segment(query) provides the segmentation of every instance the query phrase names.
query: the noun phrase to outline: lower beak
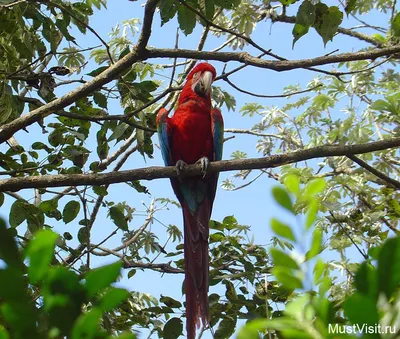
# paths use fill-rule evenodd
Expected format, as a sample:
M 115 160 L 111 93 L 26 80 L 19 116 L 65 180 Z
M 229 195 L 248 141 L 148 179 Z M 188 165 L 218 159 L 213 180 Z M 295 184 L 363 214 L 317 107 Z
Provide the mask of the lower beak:
M 210 93 L 211 87 L 213 80 L 213 75 L 211 72 L 207 71 L 205 72 L 204 72 L 196 85 L 194 90 L 195 90 L 196 93 L 201 96 L 204 96 Z

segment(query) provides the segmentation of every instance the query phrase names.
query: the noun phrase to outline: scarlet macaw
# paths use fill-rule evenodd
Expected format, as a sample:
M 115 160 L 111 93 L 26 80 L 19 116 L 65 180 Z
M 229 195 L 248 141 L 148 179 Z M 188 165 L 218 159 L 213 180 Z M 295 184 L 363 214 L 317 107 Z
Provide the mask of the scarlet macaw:
M 222 159 L 223 139 L 223 120 L 220 110 L 211 107 L 211 86 L 216 76 L 216 69 L 208 63 L 199 63 L 190 73 L 179 97 L 177 108 L 173 116 L 169 119 L 167 110 L 162 107 L 157 116 L 157 128 L 163 159 L 166 166 L 176 166 L 178 175 L 185 164 L 201 163 L 204 176 L 170 179 L 173 189 L 183 209 L 184 236 L 185 283 L 186 305 L 186 321 L 187 339 L 195 339 L 196 326 L 200 327 L 200 318 L 204 326 L 208 326 L 209 320 L 208 291 L 209 287 L 209 265 L 208 248 L 209 224 L 218 181 L 218 173 L 205 174 L 210 161 L 217 161 Z

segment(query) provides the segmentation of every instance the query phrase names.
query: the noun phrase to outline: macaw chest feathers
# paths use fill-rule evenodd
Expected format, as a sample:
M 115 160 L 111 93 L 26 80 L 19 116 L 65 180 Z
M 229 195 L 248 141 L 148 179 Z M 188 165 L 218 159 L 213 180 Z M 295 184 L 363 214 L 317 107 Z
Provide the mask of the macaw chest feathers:
M 175 164 L 179 159 L 189 164 L 193 164 L 203 157 L 207 157 L 211 162 L 213 159 L 213 140 L 211 126 L 211 118 L 209 114 L 193 112 L 185 114 L 179 114 L 177 111 L 171 120 L 172 133 L 171 137 L 172 149 L 172 157 Z

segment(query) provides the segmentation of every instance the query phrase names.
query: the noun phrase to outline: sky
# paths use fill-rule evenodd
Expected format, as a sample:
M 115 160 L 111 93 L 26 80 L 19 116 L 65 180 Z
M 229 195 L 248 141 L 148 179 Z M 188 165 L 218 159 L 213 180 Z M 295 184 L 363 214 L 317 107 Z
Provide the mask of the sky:
M 221 221 L 225 216 L 234 215 L 240 224 L 250 225 L 255 244 L 269 244 L 272 234 L 269 221 L 274 217 L 295 225 L 296 220 L 287 215 L 271 198 L 271 188 L 276 185 L 275 181 L 264 176 L 253 184 L 237 191 L 226 191 L 219 187 L 214 206 L 212 219 Z M 272 24 L 269 20 L 258 25 L 252 36 L 253 40 L 275 53 L 289 59 L 304 59 L 326 54 L 338 49 L 337 53 L 358 50 L 366 45 L 356 39 L 338 36 L 324 48 L 323 41 L 312 28 L 308 35 L 300 39 L 292 50 L 292 25 L 281 23 Z M 243 89 L 262 94 L 281 94 L 285 86 L 299 84 L 302 90 L 317 74 L 304 70 L 296 70 L 288 72 L 278 72 L 248 67 L 229 78 Z M 126 201 L 138 210 L 128 228 L 137 230 L 144 221 L 145 206 L 149 206 L 152 199 L 156 197 L 175 198 L 168 179 L 161 179 L 143 183 L 150 191 L 152 195 L 140 194 L 124 184 L 113 185 L 109 190 L 108 201 Z M 164 275 L 151 271 L 138 272 L 133 279 L 127 279 L 125 275 L 119 284 L 129 289 L 151 294 L 157 297 L 167 294 L 181 301 L 185 300 L 181 293 L 182 275 Z M 119 0 L 108 2 L 107 9 L 96 13 L 91 19 L 90 24 L 103 39 L 108 40 L 108 34 L 115 25 L 123 20 L 134 18 L 142 20 L 144 0 L 136 1 Z M 245 103 L 257 102 L 265 106 L 280 106 L 286 103 L 288 99 L 263 99 L 251 97 L 238 92 L 221 80 L 214 83 L 235 96 L 237 109 L 229 112 L 224 105 L 222 109 L 226 128 L 250 129 L 260 118 L 242 117 L 239 110 Z M 175 19 L 161 27 L 159 13 L 156 12 L 149 46 L 170 48 L 174 48 L 177 23 Z M 225 143 L 223 159 L 229 160 L 233 151 L 244 150 L 250 157 L 260 157 L 255 148 L 257 137 L 246 135 L 236 135 L 235 138 Z M 93 230 L 92 243 L 99 242 L 116 228 L 106 216 L 106 209 L 102 209 Z M 150 166 L 159 166 L 163 164 L 159 149 L 155 148 L 154 159 L 144 159 L 138 154 L 131 156 L 122 169 L 131 169 Z M 156 218 L 166 225 L 173 224 L 182 228 L 181 211 L 175 207 L 157 212 Z M 195 48 L 203 28 L 198 24 L 194 32 L 188 36 L 179 33 L 179 48 Z M 33 138 L 47 138 L 37 126 L 32 126 L 31 133 L 19 132 L 16 137 L 22 145 L 28 143 Z M 161 245 L 167 237 L 165 227 L 156 221 L 148 228 L 159 237 Z M 89 34 L 77 38 L 83 48 L 100 44 L 96 37 Z M 56 230 L 62 233 L 67 231 L 72 233 L 79 228 L 77 219 L 68 226 L 54 225 Z M 212 37 L 208 40 L 203 50 L 211 50 L 222 44 L 225 40 Z M 8 197 L 1 210 L 0 215 L 7 217 L 9 209 L 14 200 Z M 113 257 L 94 258 L 95 266 L 116 261 Z M 109 114 L 121 114 L 122 110 L 116 101 L 109 106 Z M 109 248 L 120 245 L 121 232 L 107 244 Z M 224 63 L 211 61 L 219 75 L 224 67 Z M 89 139 L 85 147 L 94 152 L 93 159 L 95 159 L 95 142 Z M 33 198 L 33 189 L 18 193 L 28 199 Z M 371 23 L 382 23 L 380 15 L 370 16 Z M 234 174 L 225 172 L 220 175 L 220 182 Z M 237 67 L 239 63 L 234 62 L 227 64 L 227 71 Z M 255 56 L 259 53 L 253 48 L 246 47 L 245 50 Z M 173 62 L 168 59 L 148 61 L 165 64 Z M 57 95 L 64 94 L 68 87 L 57 88 Z M 160 75 L 170 76 L 170 69 L 163 72 L 159 70 Z M 350 27 L 353 23 L 344 22 L 343 27 Z M 204 338 L 211 338 L 210 333 L 205 333 Z M 337 1 L 331 1 L 327 4 L 334 5 Z M 259 173 L 253 172 L 250 179 Z M 91 70 L 91 62 L 86 70 Z M 166 78 L 165 86 L 170 82 Z M 145 338 L 145 331 L 140 337 Z M 240 185 L 240 181 L 235 182 Z

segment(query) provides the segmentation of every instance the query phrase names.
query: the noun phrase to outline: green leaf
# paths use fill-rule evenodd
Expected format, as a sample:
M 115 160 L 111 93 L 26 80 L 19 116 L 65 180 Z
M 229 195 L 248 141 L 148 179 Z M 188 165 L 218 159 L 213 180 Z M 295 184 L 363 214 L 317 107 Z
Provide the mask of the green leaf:
M 100 196 L 104 196 L 108 195 L 107 189 L 106 186 L 93 186 L 93 189 L 94 193 L 95 193 Z
M 309 27 L 313 25 L 315 20 L 315 7 L 309 0 L 305 0 L 299 7 L 296 17 L 296 21 L 292 33 L 294 38 L 293 43 L 293 47 L 297 40 L 298 40 L 303 36 L 308 33 Z
M 288 255 L 286 253 L 279 250 L 275 248 L 271 248 L 270 252 L 273 259 L 273 261 L 276 266 L 280 266 L 291 269 L 299 269 L 299 267 L 295 260 L 294 260 Z
M 11 115 L 13 111 L 12 104 L 12 88 L 4 82 L 0 82 L 0 123 L 3 123 L 7 121 Z
M 233 9 L 237 7 L 241 2 L 241 0 L 214 0 L 214 4 L 217 6 L 219 6 L 225 9 Z
M 378 263 L 378 269 L 377 271 L 379 291 L 383 291 L 389 300 L 393 293 L 397 290 L 400 283 L 400 237 L 396 237 L 387 240 L 384 244 L 379 254 Z
M 376 298 L 378 295 L 378 290 L 377 271 L 373 265 L 367 262 L 363 262 L 358 269 L 356 273 L 354 278 L 354 282 L 355 286 L 360 293 L 367 295 L 372 298 Z
M 245 324 L 245 326 L 242 326 L 238 333 L 237 339 L 259 339 L 260 337 L 260 332 L 264 332 L 267 327 L 268 322 L 269 324 L 269 320 L 265 319 L 256 319 L 250 321 Z
M 0 278 L 2 282 L 0 285 L 0 297 L 6 301 L 12 300 L 17 301 L 26 301 L 25 298 L 26 297 L 25 290 L 27 288 L 24 280 L 23 273 L 19 269 L 15 268 L 10 268 L 9 267 L 0 270 Z
M 223 228 L 228 230 L 232 230 L 236 228 L 237 228 L 238 224 L 237 219 L 232 215 L 224 217 L 224 218 L 222 222 L 223 224 Z
M 177 5 L 175 0 L 161 0 L 158 5 L 160 10 L 161 23 L 161 27 L 162 26 L 169 21 L 174 17 L 177 11 Z M 179 6 L 183 6 L 181 5 L 179 4 Z
M 57 50 L 58 44 L 61 38 L 60 33 L 56 28 L 55 30 L 55 26 L 52 21 L 48 20 L 43 26 L 43 28 L 42 33 L 44 38 L 50 43 L 51 51 L 56 54 Z
M 178 21 L 180 29 L 182 30 L 185 35 L 188 35 L 192 33 L 196 25 L 196 17 L 195 13 L 188 8 L 183 5 L 179 5 L 178 8 Z M 190 2 L 187 2 L 191 5 L 194 5 Z
M 9 222 L 11 227 L 16 227 L 20 225 L 27 217 L 26 214 L 26 210 L 24 201 L 19 199 L 14 202 L 11 207 L 9 217 Z
M 26 211 L 25 211 L 27 219 L 27 226 L 31 233 L 33 233 L 37 230 L 43 228 L 44 224 L 44 215 L 42 211 L 37 207 L 31 204 L 25 204 Z
M 385 111 L 390 111 L 391 106 L 390 103 L 384 100 L 378 99 L 380 100 L 376 100 L 373 104 L 371 104 L 369 108 L 372 110 Z
M 34 142 L 32 145 L 32 149 L 37 150 L 45 150 L 50 153 L 53 149 L 49 147 L 45 144 L 41 142 Z
M 299 288 L 303 288 L 303 286 L 302 282 L 298 277 L 294 275 L 292 270 L 281 266 L 276 266 L 272 268 L 272 273 L 276 278 L 276 279 L 286 287 L 294 290 Z
M 278 220 L 273 218 L 271 221 L 271 227 L 274 232 L 278 235 L 292 241 L 296 241 L 294 234 L 290 226 L 281 222 Z
M 357 324 L 363 327 L 363 324 L 370 325 L 374 325 L 379 324 L 379 317 L 376 305 L 376 300 L 372 299 L 365 295 L 360 294 L 356 292 L 356 293 L 348 297 L 344 302 L 343 306 L 344 312 L 346 316 L 350 320 L 352 324 Z M 380 338 L 380 336 L 376 336 L 374 337 Z M 359 311 L 362 310 L 362 312 Z
M 107 97 L 103 94 L 100 92 L 95 92 L 93 96 L 94 102 L 100 107 L 107 109 Z
M 125 231 L 128 231 L 128 226 L 127 221 L 124 215 L 124 214 L 118 207 L 114 206 L 110 208 L 109 213 L 110 216 L 116 226 Z
M 160 301 L 161 302 L 165 304 L 167 306 L 173 308 L 178 308 L 182 307 L 182 305 L 179 301 L 167 296 L 161 296 Z
M 94 77 L 100 74 L 107 69 L 108 69 L 108 66 L 103 66 L 101 67 L 100 67 L 87 74 L 88 75 Z
M 64 140 L 63 131 L 58 129 L 56 129 L 48 136 L 48 140 L 51 146 L 52 145 L 54 147 L 59 146 L 59 145 L 64 143 Z
M 391 29 L 393 36 L 398 37 L 400 37 L 400 11 L 394 18 L 391 24 Z
M 0 207 L 3 205 L 4 201 L 4 193 L 0 192 Z
M 42 280 L 47 273 L 54 255 L 55 243 L 59 235 L 49 230 L 41 230 L 36 233 L 35 237 L 28 245 L 26 253 L 28 258 L 29 258 L 30 264 L 28 267 L 28 276 L 31 283 L 35 284 Z
M 323 237 L 321 229 L 317 228 L 316 228 L 313 233 L 311 245 L 311 249 L 306 253 L 306 260 L 309 260 L 314 257 L 321 252 L 321 248 Z
M 39 209 L 43 211 L 41 212 L 47 213 L 51 212 L 57 209 L 58 205 L 58 200 L 56 199 L 49 199 L 51 200 L 46 200 L 41 202 L 39 205 Z
M 317 199 L 312 199 L 309 203 L 308 205 L 306 217 L 305 228 L 308 230 L 314 223 L 316 219 L 318 211 L 319 211 L 319 203 Z
M 199 3 L 202 10 L 207 19 L 212 20 L 215 12 L 214 0 L 200 0 L 200 2 Z
M 277 186 L 276 186 L 272 188 L 272 193 L 274 198 L 277 203 L 292 213 L 295 214 L 290 196 L 289 195 L 286 190 L 281 187 Z
M 78 231 L 77 237 L 79 242 L 82 244 L 87 245 L 90 238 L 90 233 L 87 227 L 85 226 L 86 227 L 81 227 Z
M 55 267 L 50 269 L 46 278 L 43 282 L 43 289 L 44 303 L 43 307 L 45 312 L 49 315 L 49 328 L 56 327 L 61 331 L 60 335 L 70 336 L 71 331 L 73 324 L 82 312 L 82 307 L 84 302 L 87 302 L 86 294 L 83 287 L 80 283 L 78 275 L 64 267 Z
M 305 26 L 310 26 L 314 24 L 315 18 L 315 6 L 310 1 L 306 0 L 299 6 L 299 8 L 296 17 L 296 22 Z
M 343 19 L 343 14 L 337 6 L 333 6 L 329 7 L 321 2 L 316 5 L 316 16 L 315 20 L 314 27 L 318 33 L 323 39 L 325 46 L 328 41 L 333 39 L 333 37 L 337 31 L 338 28 Z
M 113 338 L 118 339 L 135 339 L 137 338 L 135 334 L 133 333 L 127 332 L 125 332 L 115 337 L 111 337 Z
M 137 271 L 136 269 L 131 269 L 128 273 L 127 275 L 128 279 L 129 279 L 135 275 Z
M 10 339 L 10 335 L 9 335 L 7 330 L 2 326 L 0 324 L 0 339 Z M 15 0 L 11 0 L 13 1 Z
M 107 142 L 100 142 L 96 150 L 98 155 L 101 160 L 102 158 L 102 160 L 107 158 L 109 150 L 109 146 Z M 94 170 L 92 167 L 89 169 Z M 94 164 L 93 162 L 91 165 Z
M 116 281 L 120 273 L 122 265 L 119 261 L 112 264 L 93 269 L 86 274 L 85 281 L 85 285 L 87 292 L 89 298 L 91 298 L 97 293 L 106 288 L 110 286 L 110 284 Z
M 372 37 L 379 42 L 384 43 L 388 42 L 387 41 L 385 37 L 383 35 L 379 34 L 372 34 Z
M 107 312 L 111 311 L 115 308 L 129 296 L 129 292 L 125 289 L 120 288 L 110 287 L 99 300 L 99 306 L 102 310 L 103 312 Z
M 121 59 L 130 53 L 130 48 L 128 45 L 120 54 L 118 58 L 119 61 Z M 124 79 L 128 81 L 126 78 Z
M 346 14 L 349 15 L 355 8 L 357 1 L 358 0 L 346 0 L 346 4 L 345 9 Z
M 79 213 L 80 209 L 80 205 L 79 202 L 75 201 L 71 200 L 73 201 L 69 201 L 65 206 L 63 210 L 63 220 L 66 224 L 72 221 L 76 218 Z
M 228 317 L 228 316 L 223 318 L 218 327 L 215 333 L 214 338 L 217 339 L 231 338 L 235 330 L 236 324 L 236 317 Z
M 307 184 L 304 190 L 304 195 L 309 196 L 314 196 L 318 194 L 323 192 L 326 186 L 326 183 L 324 179 L 320 178 L 316 179 L 314 179 L 307 183 Z
M 70 41 L 75 42 L 75 38 L 72 36 L 70 34 L 68 30 L 68 26 L 65 20 L 56 19 L 55 24 L 60 31 L 66 39 L 68 41 Z
M 284 184 L 288 190 L 292 193 L 297 195 L 300 191 L 300 179 L 297 175 L 291 174 L 287 176 L 286 176 L 284 180 Z
M 320 279 L 321 278 L 324 271 L 326 267 L 326 265 L 322 259 L 320 258 L 319 258 L 316 263 L 313 270 L 314 276 L 314 283 L 317 283 Z
M 16 232 L 15 228 L 8 229 L 4 221 L 0 217 L 0 259 L 4 261 L 9 267 L 16 267 L 16 268 L 20 267 L 21 261 L 19 251 L 15 240 Z
M 125 123 L 121 122 L 113 131 L 112 135 L 108 138 L 108 142 L 113 140 L 116 139 L 120 138 L 129 127 L 129 125 Z
M 72 330 L 72 339 L 95 338 L 95 336 L 99 326 L 102 313 L 101 309 L 97 308 L 98 307 L 93 307 L 90 311 L 81 315 L 77 320 Z
M 163 329 L 163 338 L 166 339 L 177 339 L 183 332 L 183 327 L 182 320 L 178 318 L 174 317 L 169 320 L 165 325 Z

